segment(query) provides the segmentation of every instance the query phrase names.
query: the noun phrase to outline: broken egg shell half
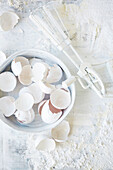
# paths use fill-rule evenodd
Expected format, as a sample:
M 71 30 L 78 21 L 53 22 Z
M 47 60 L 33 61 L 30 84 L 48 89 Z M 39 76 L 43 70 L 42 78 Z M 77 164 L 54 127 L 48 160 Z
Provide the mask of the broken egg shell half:
M 13 73 L 7 71 L 0 74 L 0 89 L 5 92 L 10 92 L 14 90 L 16 86 L 17 82 L 17 80 Z
M 40 88 L 42 91 L 43 92 L 46 94 L 50 94 L 56 89 L 55 86 L 55 85 L 50 84 L 46 82 L 40 81 L 38 83 Z
M 14 113 L 16 109 L 14 101 L 14 98 L 10 96 L 6 96 L 1 98 L 0 99 L 0 109 L 1 113 L 5 115 L 7 117 L 9 117 L 14 114 Z
M 61 116 L 62 115 L 62 111 L 60 111 L 60 112 L 56 114 L 57 113 L 52 113 L 49 108 L 49 100 L 47 100 L 43 106 L 41 112 L 41 117 L 42 121 L 49 124 L 52 123 L 56 122 Z
M 32 68 L 34 65 L 35 64 L 39 62 L 42 62 L 42 60 L 37 58 L 33 58 L 29 60 L 29 62 Z
M 23 67 L 21 73 L 18 78 L 21 84 L 26 85 L 30 85 L 32 82 L 32 73 L 31 66 L 29 65 L 27 65 Z
M 35 114 L 33 109 L 29 109 L 31 110 L 25 112 L 23 111 L 17 110 L 14 115 L 16 116 L 14 117 L 16 117 L 18 122 L 22 124 L 28 124 L 32 122 L 33 122 L 33 121 L 35 118 Z
M 38 62 L 36 63 L 35 63 L 32 69 L 33 76 L 33 80 L 34 82 L 38 82 L 39 80 L 43 80 L 47 75 L 48 74 L 48 70 L 49 66 L 48 67 L 47 63 L 39 62 L 41 63 Z
M 59 81 L 62 77 L 62 69 L 60 68 L 61 67 L 56 64 L 54 64 L 54 66 L 49 68 L 49 70 L 48 74 L 46 78 L 46 82 L 50 83 L 54 83 Z
M 51 130 L 51 134 L 53 139 L 57 142 L 65 142 L 68 138 L 68 137 L 70 130 L 70 126 L 68 121 L 65 120 L 61 122 L 61 123 Z
M 71 102 L 71 98 L 70 91 L 66 89 L 67 90 L 60 88 L 62 89 L 57 89 L 52 92 L 50 96 L 50 99 L 51 103 L 55 108 L 60 109 L 65 109 L 69 106 Z
M 8 31 L 14 28 L 14 26 L 18 23 L 19 17 L 16 13 L 12 12 L 4 12 L 0 17 L 0 24 L 1 30 L 6 31 Z
M 45 151 L 49 151 L 49 152 L 54 150 L 56 146 L 56 144 L 54 140 L 46 137 L 47 136 L 42 136 L 42 139 L 41 136 L 38 140 L 38 137 L 36 141 L 35 140 L 35 145 L 37 150 Z
M 44 99 L 45 95 L 41 90 L 38 84 L 39 83 L 34 83 L 32 84 L 28 87 L 31 95 L 32 95 L 34 99 L 34 103 L 36 104 L 39 103 Z
M 11 64 L 11 66 L 12 72 L 16 75 L 14 76 L 19 76 L 22 70 L 22 66 L 20 62 L 15 62 L 15 60 L 13 60 Z
M 6 55 L 1 51 L 0 52 L 0 66 L 4 63 L 6 59 Z
M 29 60 L 27 58 L 20 56 L 17 57 L 12 61 L 11 66 L 12 72 L 16 75 L 14 76 L 19 76 L 22 71 L 22 68 L 27 65 L 29 65 Z
M 34 99 L 32 95 L 28 93 L 23 93 L 23 94 L 19 96 L 15 102 L 16 109 L 22 111 L 27 111 L 31 109 L 34 104 Z

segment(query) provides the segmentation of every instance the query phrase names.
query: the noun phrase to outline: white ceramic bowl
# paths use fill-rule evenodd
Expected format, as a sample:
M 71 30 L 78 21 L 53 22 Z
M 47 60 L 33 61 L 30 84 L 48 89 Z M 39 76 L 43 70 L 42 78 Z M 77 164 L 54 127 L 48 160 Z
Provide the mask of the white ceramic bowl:
M 54 127 L 60 123 L 68 114 L 71 110 L 73 106 L 75 99 L 75 85 L 73 84 L 69 87 L 71 94 L 71 103 L 69 107 L 64 111 L 64 113 L 60 119 L 54 123 L 51 124 L 47 124 L 42 121 L 39 114 L 38 113 L 37 108 L 35 112 L 37 112 L 36 115 L 36 119 L 31 123 L 27 125 L 23 125 L 19 124 L 15 118 L 15 116 L 10 116 L 12 117 L 6 118 L 1 112 L 0 115 L 0 119 L 5 123 L 14 129 L 21 131 L 30 132 L 40 132 L 45 130 L 50 129 Z M 71 75 L 68 69 L 64 63 L 56 57 L 53 55 L 47 52 L 36 49 L 28 49 L 30 50 L 25 50 L 17 52 L 11 55 L 0 68 L 0 73 L 6 70 L 10 70 L 10 64 L 14 58 L 21 55 L 27 57 L 27 58 L 34 57 L 40 58 L 50 64 L 59 64 L 63 71 L 63 77 L 61 81 L 66 79 L 64 78 L 67 78 L 71 76 Z M 0 92 L 0 97 L 7 95 L 13 95 L 11 96 L 17 97 L 17 95 L 21 85 L 15 88 L 17 89 L 13 92 L 6 94 L 7 93 Z

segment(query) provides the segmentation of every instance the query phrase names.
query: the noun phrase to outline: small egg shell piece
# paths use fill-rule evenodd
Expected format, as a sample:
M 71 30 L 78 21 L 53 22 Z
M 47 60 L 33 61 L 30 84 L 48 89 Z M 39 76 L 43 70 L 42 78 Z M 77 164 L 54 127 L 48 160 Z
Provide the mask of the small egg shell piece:
M 14 26 L 18 23 L 19 17 L 16 13 L 12 12 L 4 12 L 0 17 L 0 26 L 1 30 L 6 31 L 8 31 L 14 28 Z
M 33 77 L 33 81 L 38 82 L 39 80 L 43 80 L 47 75 L 48 71 L 48 67 L 49 67 L 46 63 L 40 62 L 41 63 L 38 62 L 34 64 L 32 69 Z
M 29 65 L 29 60 L 27 58 L 20 56 L 17 57 L 12 61 L 11 66 L 12 72 L 16 75 L 14 76 L 19 76 L 22 71 L 22 68 L 27 65 Z
M 28 124 L 32 122 L 35 118 L 35 114 L 33 109 L 31 109 L 27 111 L 26 112 L 18 110 L 14 113 L 16 114 L 14 114 L 17 119 L 18 122 L 22 124 Z
M 46 139 L 41 140 L 39 144 L 37 145 L 36 149 L 38 150 L 45 151 L 49 151 L 49 152 L 54 150 L 56 146 L 56 144 L 54 140 L 49 138 L 44 138 Z
M 34 103 L 34 99 L 32 95 L 28 93 L 23 93 L 23 94 L 19 96 L 15 102 L 16 109 L 22 111 L 27 111 L 31 109 Z
M 68 121 L 65 120 L 61 122 L 61 123 L 51 130 L 51 134 L 53 139 L 58 142 L 65 142 L 67 140 L 70 130 L 70 126 Z
M 34 99 L 34 103 L 36 104 L 39 103 L 44 99 L 45 95 L 41 90 L 38 84 L 39 83 L 34 83 L 32 84 L 28 87 L 30 92 Z
M 56 122 L 61 116 L 62 115 L 62 111 L 60 111 L 60 112 L 56 114 L 57 113 L 52 113 L 49 108 L 49 100 L 47 100 L 43 106 L 41 111 L 41 115 L 42 121 L 49 124 L 52 123 Z
M 29 65 L 27 65 L 23 67 L 22 70 L 22 71 L 18 78 L 21 84 L 26 85 L 30 85 L 32 82 L 32 73 L 31 66 Z
M 38 83 L 40 88 L 42 91 L 43 92 L 46 94 L 51 94 L 53 90 L 57 89 L 55 87 L 55 85 L 50 84 L 46 82 L 40 81 Z
M 1 51 L 0 52 L 0 66 L 4 63 L 6 59 L 6 55 Z
M 55 108 L 60 109 L 65 109 L 70 105 L 71 101 L 70 91 L 66 89 L 67 90 L 63 89 L 57 89 L 55 90 L 51 93 L 50 98 L 51 103 Z
M 22 66 L 20 62 L 15 62 L 15 60 L 13 60 L 11 64 L 11 66 L 12 72 L 16 75 L 14 76 L 19 76 L 22 70 Z
M 14 113 L 16 109 L 14 101 L 13 103 L 14 99 L 15 98 L 11 98 L 11 96 L 7 96 L 0 98 L 0 109 L 1 113 L 5 115 L 7 117 L 9 117 L 14 114 Z
M 42 62 L 42 60 L 38 58 L 33 58 L 29 60 L 29 62 L 32 68 L 34 65 L 35 64 L 39 62 Z
M 10 92 L 14 90 L 16 86 L 17 82 L 17 80 L 13 73 L 7 71 L 0 74 L 0 89 L 5 92 Z
M 48 74 L 46 78 L 46 82 L 50 83 L 54 83 L 59 81 L 61 79 L 62 75 L 62 69 L 60 68 L 61 67 L 56 64 L 54 64 L 54 66 L 49 68 L 49 70 Z

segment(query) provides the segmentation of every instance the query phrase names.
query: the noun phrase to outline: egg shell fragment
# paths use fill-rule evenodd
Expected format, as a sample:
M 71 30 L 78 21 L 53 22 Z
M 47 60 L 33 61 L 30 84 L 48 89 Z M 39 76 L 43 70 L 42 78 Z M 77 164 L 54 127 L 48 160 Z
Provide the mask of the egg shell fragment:
M 11 66 L 12 72 L 16 75 L 14 76 L 19 76 L 22 70 L 22 66 L 20 62 L 15 62 L 15 60 L 13 60 L 11 64 Z
M 70 105 L 71 101 L 70 91 L 69 90 L 61 89 L 57 89 L 55 90 L 51 93 L 50 98 L 51 103 L 55 108 L 60 109 L 65 109 Z
M 59 81 L 61 79 L 62 75 L 62 69 L 60 68 L 61 67 L 56 64 L 54 64 L 54 66 L 49 68 L 49 70 L 48 74 L 46 78 L 46 82 L 50 83 L 54 83 Z
M 65 120 L 61 122 L 61 123 L 51 130 L 51 134 L 54 140 L 58 142 L 65 142 L 67 140 L 70 130 L 70 126 L 68 121 Z
M 35 64 L 39 62 L 42 62 L 42 60 L 38 58 L 33 58 L 29 60 L 29 62 L 32 68 L 34 65 Z
M 21 84 L 26 85 L 30 85 L 32 82 L 32 73 L 31 66 L 29 65 L 27 65 L 23 67 L 22 70 L 22 71 L 18 78 Z
M 60 112 L 56 114 L 57 113 L 52 113 L 49 108 L 49 100 L 47 100 L 43 106 L 42 108 L 41 115 L 42 121 L 44 121 L 44 122 L 49 124 L 52 123 L 56 122 L 61 116 L 62 115 L 62 111 L 60 111 Z
M 55 86 L 55 85 L 50 84 L 46 82 L 40 81 L 38 83 L 40 88 L 42 91 L 43 92 L 46 94 L 50 94 L 56 89 Z
M 0 66 L 4 63 L 6 59 L 6 55 L 1 51 L 0 52 Z
M 0 89 L 5 92 L 10 92 L 14 90 L 16 86 L 17 82 L 16 78 L 13 73 L 7 71 L 0 74 Z
M 32 95 L 28 93 L 23 93 L 23 94 L 19 96 L 17 100 L 15 101 L 16 109 L 22 111 L 27 111 L 31 109 L 34 103 L 34 99 Z
M 49 138 L 46 138 L 41 141 L 40 142 L 36 148 L 37 148 L 37 150 L 45 151 L 49 151 L 49 152 L 54 150 L 56 146 L 56 144 L 54 140 Z
M 0 24 L 1 30 L 6 31 L 8 31 L 14 28 L 14 26 L 18 23 L 19 17 L 16 13 L 12 12 L 4 12 L 0 17 Z
M 66 89 L 73 83 L 76 81 L 76 77 L 74 76 L 70 76 L 69 78 L 62 82 L 62 87 Z
M 41 90 L 38 84 L 39 83 L 34 83 L 32 84 L 28 87 L 31 95 L 32 95 L 34 99 L 34 103 L 36 104 L 39 103 L 44 99 L 45 95 Z
M 40 102 L 38 106 L 38 112 L 41 116 L 42 109 L 44 105 L 47 100 L 43 100 L 45 101 Z
M 15 117 L 16 117 L 18 122 L 22 124 L 28 124 L 32 122 L 35 118 L 35 114 L 33 109 L 29 109 L 31 110 L 25 112 L 23 111 L 17 110 L 15 113 Z
M 48 67 L 50 67 L 46 64 L 48 63 L 39 62 L 41 63 L 36 62 L 38 63 L 35 63 L 32 70 L 33 76 L 33 80 L 36 82 L 40 81 L 38 80 L 43 80 L 47 75 L 48 71 Z
M 9 117 L 14 114 L 15 110 L 16 110 L 15 103 L 13 101 L 14 99 L 10 97 L 12 96 L 6 96 L 1 98 L 0 99 L 0 109 L 1 113 L 5 115 L 7 117 Z

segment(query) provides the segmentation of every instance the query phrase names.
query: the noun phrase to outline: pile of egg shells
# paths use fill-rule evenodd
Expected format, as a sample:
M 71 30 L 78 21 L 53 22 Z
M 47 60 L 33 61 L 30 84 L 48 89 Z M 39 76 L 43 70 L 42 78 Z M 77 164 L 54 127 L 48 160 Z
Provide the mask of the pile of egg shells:
M 11 66 L 11 71 L 5 71 L 0 74 L 0 90 L 4 92 L 13 92 L 19 82 L 23 85 L 19 92 L 18 96 L 16 99 L 12 96 L 5 96 L 0 98 L 0 109 L 2 113 L 3 114 L 7 117 L 14 115 L 19 123 L 23 124 L 27 124 L 32 122 L 35 118 L 35 113 L 33 109 L 33 105 L 37 105 L 37 111 L 41 117 L 43 122 L 48 123 L 48 124 L 53 123 L 59 119 L 63 114 L 63 111 L 70 105 L 71 101 L 70 91 L 64 82 L 62 84 L 58 84 L 59 80 L 61 80 L 63 72 L 59 65 L 55 64 L 51 66 L 47 64 L 47 63 L 40 59 L 36 58 L 29 59 L 22 56 L 18 56 L 12 61 Z M 48 95 L 50 99 L 46 99 L 46 95 Z M 65 87 L 62 85 L 65 84 Z M 56 83 L 57 85 L 54 84 Z

